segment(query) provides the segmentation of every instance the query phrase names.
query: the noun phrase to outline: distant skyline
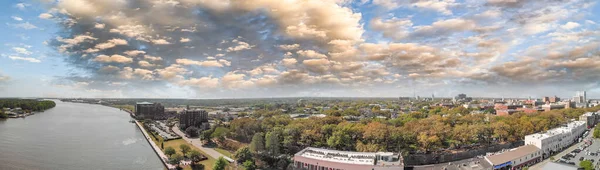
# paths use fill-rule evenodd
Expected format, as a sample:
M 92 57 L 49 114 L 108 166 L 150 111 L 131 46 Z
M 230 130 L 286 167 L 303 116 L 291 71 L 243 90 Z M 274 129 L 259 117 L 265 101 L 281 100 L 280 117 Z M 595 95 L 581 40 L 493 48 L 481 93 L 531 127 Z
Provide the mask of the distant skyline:
M 587 91 L 588 99 L 600 98 L 600 10 L 599 2 L 591 0 L 558 1 L 554 0 L 421 0 L 408 1 L 388 0 L 262 0 L 258 1 L 230 0 L 213 1 L 197 0 L 11 0 L 0 2 L 0 26 L 2 34 L 0 53 L 0 97 L 171 98 L 230 98 L 313 97 L 394 97 L 418 95 L 424 97 L 451 97 L 463 92 L 469 96 L 537 98 L 547 96 L 572 97 L 579 91 Z

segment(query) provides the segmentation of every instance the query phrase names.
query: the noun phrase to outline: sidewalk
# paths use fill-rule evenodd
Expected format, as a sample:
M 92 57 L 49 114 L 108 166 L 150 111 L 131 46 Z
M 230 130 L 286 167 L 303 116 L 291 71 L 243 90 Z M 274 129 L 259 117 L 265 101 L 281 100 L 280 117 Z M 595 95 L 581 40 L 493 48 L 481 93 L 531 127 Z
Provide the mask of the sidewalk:
M 186 137 L 185 133 L 184 133 L 179 129 L 178 125 L 176 125 L 172 127 L 172 129 L 173 131 L 180 136 L 186 141 L 194 146 L 198 148 L 209 156 L 215 159 L 218 159 L 219 157 L 223 157 L 230 162 L 233 162 L 234 160 L 222 154 L 211 148 L 203 147 L 202 145 L 202 141 L 198 138 L 190 138 Z
M 140 130 L 141 130 L 144 135 L 146 139 L 150 144 L 154 150 L 156 152 L 163 163 L 167 168 L 168 169 L 176 169 L 176 166 L 172 165 L 168 163 L 168 158 L 162 151 L 154 142 L 146 132 L 143 128 L 141 124 L 136 120 L 136 124 Z

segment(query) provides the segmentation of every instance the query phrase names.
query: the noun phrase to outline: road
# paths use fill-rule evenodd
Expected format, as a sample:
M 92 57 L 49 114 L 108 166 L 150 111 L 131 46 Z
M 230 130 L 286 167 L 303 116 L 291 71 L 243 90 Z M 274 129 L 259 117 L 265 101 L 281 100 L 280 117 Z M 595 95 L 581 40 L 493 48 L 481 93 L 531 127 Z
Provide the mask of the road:
M 576 157 L 569 160 L 566 162 L 574 162 L 578 167 L 579 163 L 579 159 L 580 157 L 584 157 L 584 159 L 595 159 L 594 165 L 599 162 L 598 157 L 597 155 L 596 157 L 592 156 L 586 155 L 585 151 L 583 151 L 576 155 Z M 581 142 L 575 144 L 559 153 L 553 156 L 556 160 L 560 159 L 563 156 L 567 154 L 576 149 L 584 144 L 585 143 Z M 545 160 L 529 168 L 531 170 L 542 170 L 543 167 L 549 162 L 550 162 L 550 158 Z M 596 139 L 595 138 L 592 145 L 588 147 L 589 151 L 595 152 L 596 150 L 597 152 L 600 147 L 600 140 Z M 590 134 L 584 139 L 591 139 L 592 135 Z M 592 130 L 591 129 L 589 133 L 593 133 L 593 128 Z
M 232 162 L 234 160 L 222 154 L 211 148 L 203 147 L 202 144 L 201 140 L 198 138 L 189 138 L 179 129 L 178 125 L 175 125 L 172 129 L 175 133 L 181 136 L 182 138 L 183 139 L 194 146 L 198 148 L 209 156 L 215 159 L 218 159 L 219 157 L 223 157 L 229 161 Z

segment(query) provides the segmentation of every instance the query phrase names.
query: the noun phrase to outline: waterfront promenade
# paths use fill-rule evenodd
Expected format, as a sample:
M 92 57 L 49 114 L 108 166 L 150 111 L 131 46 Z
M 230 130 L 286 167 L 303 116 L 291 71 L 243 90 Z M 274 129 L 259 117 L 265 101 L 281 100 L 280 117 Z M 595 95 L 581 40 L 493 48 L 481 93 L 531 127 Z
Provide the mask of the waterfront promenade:
M 233 162 L 234 160 L 222 154 L 211 148 L 203 147 L 202 145 L 202 141 L 198 138 L 189 138 L 180 130 L 179 129 L 178 125 L 175 125 L 172 129 L 175 133 L 179 135 L 186 141 L 190 143 L 201 150 L 209 156 L 215 159 L 217 159 L 220 157 L 222 157 L 229 161 L 229 162 Z
M 146 139 L 150 144 L 159 157 L 163 163 L 167 168 L 168 169 L 176 169 L 176 166 L 168 163 L 168 158 L 160 148 L 154 142 L 143 128 L 141 124 L 136 120 L 135 122 L 138 127 L 142 132 L 144 135 Z

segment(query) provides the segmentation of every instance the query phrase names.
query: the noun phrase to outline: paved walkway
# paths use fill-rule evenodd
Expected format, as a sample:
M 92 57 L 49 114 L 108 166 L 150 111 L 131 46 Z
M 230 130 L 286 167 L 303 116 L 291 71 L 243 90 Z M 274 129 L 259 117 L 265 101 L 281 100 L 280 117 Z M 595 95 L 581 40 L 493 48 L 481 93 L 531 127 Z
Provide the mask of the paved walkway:
M 190 143 L 201 150 L 209 156 L 215 159 L 218 159 L 219 157 L 223 157 L 227 160 L 231 162 L 235 161 L 234 160 L 222 154 L 211 148 L 203 147 L 202 145 L 202 141 L 198 138 L 189 138 L 179 129 L 178 125 L 176 125 L 172 127 L 172 129 L 175 133 L 179 135 L 186 141 Z
M 136 124 L 140 130 L 141 130 L 144 135 L 146 139 L 151 145 L 152 147 L 158 155 L 163 163 L 169 169 L 176 169 L 176 166 L 172 165 L 167 163 L 168 159 L 168 158 L 162 151 L 154 142 L 146 132 L 145 130 L 142 130 L 143 128 L 141 124 L 136 120 Z

